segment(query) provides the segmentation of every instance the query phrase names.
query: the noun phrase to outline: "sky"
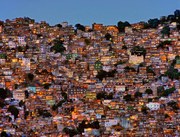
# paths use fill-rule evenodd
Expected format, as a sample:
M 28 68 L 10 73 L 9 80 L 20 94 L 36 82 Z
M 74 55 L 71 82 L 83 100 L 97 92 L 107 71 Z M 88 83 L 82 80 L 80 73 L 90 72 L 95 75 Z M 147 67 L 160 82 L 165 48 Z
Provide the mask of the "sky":
M 83 25 L 90 25 L 93 23 L 102 23 L 106 25 L 117 25 L 117 21 L 128 21 L 131 23 L 135 23 L 141 21 L 146 21 L 151 18 L 158 18 L 165 15 L 173 14 L 176 9 L 180 9 L 180 0 L 0 0 L 0 6 L 1 4 L 0 13 L 0 20 L 13 19 L 17 17 L 29 17 L 33 19 L 38 22 L 41 21 L 45 21 L 51 25 L 54 25 L 66 21 L 73 25 L 79 23 Z

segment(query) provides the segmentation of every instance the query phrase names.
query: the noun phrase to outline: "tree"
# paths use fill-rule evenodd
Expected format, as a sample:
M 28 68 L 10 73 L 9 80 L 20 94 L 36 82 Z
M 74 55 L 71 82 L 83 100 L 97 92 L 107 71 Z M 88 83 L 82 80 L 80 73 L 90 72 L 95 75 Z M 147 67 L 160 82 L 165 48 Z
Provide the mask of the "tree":
M 63 41 L 57 39 L 55 40 L 54 41 L 54 47 L 53 45 L 50 49 L 50 51 L 54 51 L 56 53 L 63 53 L 66 49 L 63 45 Z
M 174 79 L 180 80 L 179 79 L 180 74 L 176 68 L 175 70 L 173 66 L 169 66 L 171 67 L 165 72 L 165 76 L 166 75 L 171 79 L 173 80 Z
M 38 111 L 39 116 L 48 117 L 52 117 L 51 113 L 46 110 L 43 110 L 39 108 Z
M 147 114 L 148 112 L 147 113 L 148 108 L 146 106 L 142 106 L 141 111 L 143 114 Z
M 34 77 L 35 76 L 31 73 L 29 73 L 28 72 L 27 77 L 30 81 L 33 81 Z
M 29 92 L 26 90 L 24 91 L 25 95 L 26 100 L 29 96 Z
M 170 34 L 170 27 L 166 25 L 166 27 L 165 25 L 161 31 L 162 35 L 164 36 L 165 35 L 169 36 Z
M 85 41 L 86 45 L 90 45 L 91 41 L 88 39 L 83 40 Z
M 85 27 L 82 25 L 78 23 L 78 24 L 75 25 L 76 29 L 78 30 L 85 31 Z
M 1 88 L 0 89 L 0 98 L 3 99 L 7 98 L 7 91 L 5 89 Z
M 130 101 L 134 101 L 134 100 L 130 94 L 128 94 L 124 96 L 123 99 L 128 102 Z
M 7 133 L 4 131 L 2 131 L 0 137 L 8 137 Z
M 17 48 L 18 52 L 22 52 L 23 51 L 23 47 L 22 46 L 18 46 Z
M 147 66 L 146 69 L 147 73 L 151 73 L 155 76 L 156 75 L 152 67 L 153 66 Z
M 178 103 L 174 101 L 170 101 L 169 103 L 168 101 L 168 106 L 169 106 L 174 110 L 178 110 L 179 108 Z
M 135 68 L 133 67 L 126 66 L 125 68 L 124 66 L 124 71 L 127 72 L 131 72 L 129 71 L 133 72 L 136 72 Z
M 156 17 L 155 19 L 149 19 L 148 22 L 150 28 L 157 28 L 158 24 L 159 26 L 159 21 Z
M 62 26 L 63 25 L 59 24 L 54 25 L 58 27 L 58 28 L 62 28 Z
M 52 85 L 49 83 L 45 83 L 44 85 L 43 83 L 44 89 L 50 89 L 48 88 Z
M 134 97 L 137 98 L 142 97 L 142 93 L 138 91 L 136 93 L 135 91 Z
M 2 108 L 6 105 L 5 102 L 0 100 L 0 108 Z
M 68 96 L 66 92 L 61 92 L 61 94 L 63 97 L 66 102 L 68 98 Z
M 147 94 L 152 94 L 154 92 L 150 89 L 146 89 L 145 92 Z
M 125 27 L 130 26 L 131 26 L 129 22 L 125 21 L 126 22 L 119 21 L 117 25 L 118 27 L 119 32 L 125 32 Z
M 134 54 L 137 55 L 141 55 L 145 56 L 146 54 L 146 49 L 144 47 L 140 46 L 134 46 L 131 50 L 131 54 L 134 55 Z
M 95 122 L 94 120 L 91 124 L 91 128 L 98 129 L 100 128 L 99 121 L 97 119 Z
M 97 72 L 99 73 L 96 75 L 96 79 L 97 78 L 102 81 L 104 79 L 102 78 L 110 77 L 114 77 L 114 76 L 117 71 L 115 70 L 113 70 L 109 72 L 103 71 L 105 70 L 101 70 Z
M 174 88 L 176 87 L 173 87 L 165 90 L 161 90 L 161 92 L 158 91 L 158 95 L 161 97 L 162 95 L 162 97 L 166 97 L 173 93 L 176 89 Z
M 111 41 L 112 39 L 112 38 L 111 34 L 107 33 L 105 35 L 106 40 L 107 40 Z
M 165 119 L 170 117 L 167 113 L 164 115 Z
M 128 49 L 126 45 L 124 45 L 123 44 L 122 49 L 127 50 Z
M 21 100 L 19 103 L 19 107 L 21 107 L 26 103 Z
M 9 106 L 8 111 L 13 115 L 14 115 L 15 120 L 17 118 L 18 118 L 19 111 L 16 107 L 12 105 L 13 106 Z
M 113 99 L 113 93 L 112 92 L 108 94 L 109 93 L 102 91 L 104 92 L 99 92 L 96 94 L 96 98 L 99 99 Z
M 171 41 L 166 41 L 168 40 L 160 42 L 158 46 L 157 45 L 158 50 L 160 48 L 164 49 L 166 45 L 167 46 L 171 45 Z
M 66 100 L 62 100 L 60 101 L 56 104 L 53 105 L 52 108 L 53 111 L 57 110 L 57 108 L 62 106 L 62 104 L 66 102 Z
M 158 88 L 157 86 L 157 95 L 160 96 L 164 90 L 164 87 L 163 86 L 159 86 Z
M 180 10 L 175 10 L 174 13 L 175 18 L 176 17 L 180 17 Z
M 168 15 L 167 20 L 171 22 L 177 21 L 176 20 L 176 19 L 175 15 Z
M 63 130 L 63 132 L 67 134 L 71 137 L 72 137 L 78 134 L 78 131 L 76 129 L 65 127 Z

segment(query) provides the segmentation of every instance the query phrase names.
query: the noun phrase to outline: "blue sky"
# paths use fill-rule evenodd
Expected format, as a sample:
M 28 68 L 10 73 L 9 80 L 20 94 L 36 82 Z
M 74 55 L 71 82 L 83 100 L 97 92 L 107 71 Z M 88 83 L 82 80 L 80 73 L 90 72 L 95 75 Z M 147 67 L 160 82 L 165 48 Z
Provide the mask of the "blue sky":
M 180 9 L 180 0 L 0 0 L 1 5 L 0 14 L 0 20 L 11 19 L 18 17 L 29 17 L 34 19 L 39 22 L 40 21 L 46 21 L 52 25 L 60 23 L 67 20 L 70 24 L 74 25 L 78 23 L 85 25 L 90 25 L 95 22 L 98 23 L 102 23 L 106 25 L 111 25 L 115 24 L 116 25 L 118 21 L 128 21 L 131 23 L 142 21 L 146 21 L 150 18 L 160 17 L 160 16 L 172 14 L 176 9 Z

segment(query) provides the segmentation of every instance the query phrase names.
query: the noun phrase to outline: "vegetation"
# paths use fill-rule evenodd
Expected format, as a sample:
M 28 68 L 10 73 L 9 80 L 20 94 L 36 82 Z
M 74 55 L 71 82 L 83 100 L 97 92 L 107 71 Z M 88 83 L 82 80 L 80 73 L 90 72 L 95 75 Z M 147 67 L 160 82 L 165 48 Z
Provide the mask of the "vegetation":
M 141 109 L 141 112 L 144 114 L 148 114 L 148 108 L 147 107 L 143 105 Z
M 179 73 L 177 69 L 173 69 L 175 68 L 173 66 L 169 66 L 171 67 L 165 72 L 165 75 L 169 77 L 170 79 L 174 80 L 175 79 L 179 80 L 180 72 Z
M 55 103 L 52 107 L 52 111 L 53 109 L 54 111 L 58 109 L 58 107 L 61 107 L 64 102 L 65 104 L 66 100 L 62 100 L 60 101 L 56 104 Z
M 27 76 L 28 80 L 32 82 L 34 78 L 34 74 L 30 73 L 28 73 Z
M 165 35 L 169 36 L 170 34 L 170 27 L 168 26 L 164 26 L 162 30 L 161 31 L 162 35 L 164 36 Z
M 46 110 L 43 110 L 39 108 L 38 111 L 39 116 L 48 117 L 52 117 L 51 113 Z
M 163 41 L 158 44 L 157 49 L 162 48 L 163 50 L 166 46 L 171 45 L 171 41 L 166 41 L 168 40 L 164 41 Z
M 169 101 L 167 105 L 169 106 L 174 110 L 178 110 L 179 108 L 178 103 L 174 101 L 170 101 L 170 103 Z
M 138 91 L 136 93 L 135 91 L 134 97 L 137 98 L 142 97 L 142 93 Z
M 54 42 L 54 47 L 53 45 L 50 49 L 50 51 L 54 51 L 56 53 L 63 53 L 66 49 L 63 45 L 63 41 L 59 40 L 56 39 Z
M 112 41 L 112 37 L 111 34 L 107 33 L 105 35 L 106 40 Z
M 162 97 L 166 97 L 173 93 L 176 89 L 174 88 L 176 87 L 174 87 L 164 90 L 165 89 L 161 86 L 160 88 L 159 86 L 157 91 L 159 96 Z
M 3 100 L 8 97 L 12 97 L 12 94 L 8 89 L 0 88 L 0 99 L 4 99 Z
M 83 40 L 85 41 L 86 45 L 90 45 L 91 41 L 88 39 Z
M 76 24 L 75 26 L 77 31 L 78 30 L 85 31 L 85 27 L 84 26 L 80 24 Z
M 109 94 L 106 92 L 98 92 L 96 96 L 97 99 L 113 99 L 113 93 L 109 93 Z
M 119 32 L 125 32 L 125 27 L 127 27 L 131 26 L 129 22 L 125 21 L 126 22 L 119 21 L 117 25 L 118 27 Z
M 15 120 L 17 118 L 18 118 L 19 111 L 16 107 L 12 105 L 13 106 L 9 106 L 8 111 L 13 115 L 14 115 Z
M 134 46 L 131 50 L 131 54 L 134 55 L 134 54 L 137 55 L 141 56 L 141 55 L 145 56 L 146 54 L 146 49 L 144 47 L 138 46 Z
M 100 70 L 97 75 L 96 78 L 97 78 L 102 81 L 104 78 L 109 77 L 114 77 L 114 76 L 117 71 L 115 70 L 113 70 L 109 72 L 103 71 L 105 70 Z
M 146 89 L 145 92 L 147 94 L 153 94 L 153 91 L 150 89 Z
M 160 21 L 156 18 L 154 19 L 150 19 L 148 20 L 148 24 L 150 28 L 157 28 L 157 27 L 160 23 Z
M 123 99 L 128 102 L 130 101 L 134 101 L 134 98 L 133 100 L 132 95 L 128 94 L 124 96 Z

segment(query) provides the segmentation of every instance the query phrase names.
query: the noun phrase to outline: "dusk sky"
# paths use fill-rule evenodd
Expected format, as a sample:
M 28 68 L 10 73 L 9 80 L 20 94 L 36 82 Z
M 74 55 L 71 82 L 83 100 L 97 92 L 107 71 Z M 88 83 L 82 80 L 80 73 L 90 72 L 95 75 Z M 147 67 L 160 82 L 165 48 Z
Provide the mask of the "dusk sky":
M 74 25 L 78 23 L 85 25 L 90 25 L 95 22 L 98 23 L 102 23 L 106 25 L 111 25 L 115 24 L 116 25 L 118 21 L 128 21 L 131 23 L 142 21 L 146 21 L 150 18 L 159 18 L 160 16 L 172 14 L 176 9 L 180 9 L 180 0 L 1 0 L 0 20 L 13 19 L 17 17 L 29 17 L 34 19 L 38 22 L 43 20 L 48 22 L 49 24 L 54 25 L 60 23 L 67 20 L 70 24 Z

